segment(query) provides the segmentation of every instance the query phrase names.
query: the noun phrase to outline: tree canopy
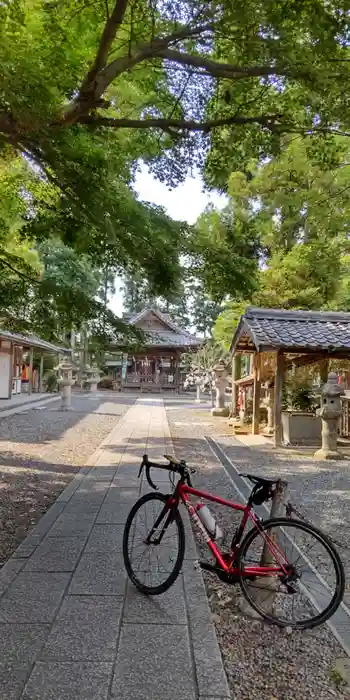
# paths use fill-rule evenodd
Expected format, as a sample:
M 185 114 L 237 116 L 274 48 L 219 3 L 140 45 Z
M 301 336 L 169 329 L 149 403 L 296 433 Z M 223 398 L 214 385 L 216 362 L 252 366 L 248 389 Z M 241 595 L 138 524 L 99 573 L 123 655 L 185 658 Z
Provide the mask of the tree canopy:
M 58 268 L 50 263 L 50 250 L 65 270 L 65 281 L 74 287 L 74 269 L 86 288 L 77 290 L 76 319 L 86 292 L 91 318 L 96 318 L 98 302 L 104 309 L 102 328 L 106 328 L 106 304 L 91 293 L 90 281 L 102 272 L 135 275 L 146 281 L 149 296 L 164 299 L 187 315 L 181 298 L 189 278 L 182 280 L 182 268 L 186 268 L 204 294 L 194 313 L 198 314 L 205 301 L 213 316 L 223 302 L 257 299 L 294 306 L 338 305 L 348 299 L 348 283 L 337 284 L 329 272 L 331 266 L 347 269 L 348 158 L 350 53 L 348 0 L 229 0 L 95 0 L 14 0 L 0 3 L 0 286 L 3 293 L 1 317 L 13 318 L 10 293 L 30 300 L 31 319 L 35 318 L 32 299 L 51 298 L 46 308 L 59 311 L 64 292 L 58 288 Z M 183 181 L 189 168 L 199 165 L 208 184 L 230 193 L 231 203 L 221 212 L 206 210 L 194 229 L 170 219 L 162 208 L 137 200 L 132 184 L 140 159 L 147 163 L 153 173 L 171 186 Z
M 255 288 L 251 294 L 246 294 L 243 306 L 239 301 L 239 296 L 232 294 L 224 311 L 216 321 L 214 336 L 227 347 L 231 339 L 239 316 L 248 303 L 256 306 L 295 309 L 321 309 L 350 310 L 349 222 L 350 218 L 350 160 L 349 141 L 340 136 L 331 143 L 326 143 L 317 157 L 313 148 L 312 137 L 300 138 L 289 138 L 285 140 L 282 154 L 264 163 L 252 163 L 248 172 L 233 172 L 229 179 L 230 204 L 238 219 L 244 211 L 252 228 L 259 232 L 259 262 Z
M 141 0 L 112 0 L 77 3 L 73 0 L 14 0 L 1 6 L 1 44 L 2 88 L 0 124 L 3 139 L 21 150 L 26 149 L 44 165 L 51 168 L 58 179 L 62 173 L 62 158 L 55 164 L 52 156 L 70 148 L 72 133 L 82 145 L 92 134 L 105 133 L 105 140 L 117 139 L 121 130 L 138 131 L 137 139 L 146 138 L 155 152 L 159 151 L 159 138 L 163 157 L 167 149 L 179 153 L 178 135 L 187 136 L 189 132 L 215 133 L 214 146 L 234 154 L 231 138 L 239 145 L 243 134 L 259 152 L 271 149 L 278 134 L 291 131 L 324 133 L 336 124 L 338 131 L 348 128 L 344 122 L 344 85 L 349 81 L 348 50 L 348 0 L 319 0 L 291 1 L 237 0 L 233 2 L 191 0 L 152 2 Z M 130 157 L 135 151 L 135 140 L 129 135 Z

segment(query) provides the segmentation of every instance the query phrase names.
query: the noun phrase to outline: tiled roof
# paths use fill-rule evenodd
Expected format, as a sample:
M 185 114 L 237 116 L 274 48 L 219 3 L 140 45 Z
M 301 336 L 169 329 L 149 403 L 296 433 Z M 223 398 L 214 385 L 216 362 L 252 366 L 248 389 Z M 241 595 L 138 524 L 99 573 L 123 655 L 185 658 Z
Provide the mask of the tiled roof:
M 152 331 L 146 330 L 146 342 L 147 346 L 168 347 L 176 346 L 177 347 L 192 347 L 199 346 L 203 341 L 190 334 L 185 332 L 177 333 L 170 331 Z
M 169 328 L 175 332 L 182 334 L 183 333 L 187 335 L 187 332 L 184 332 L 175 321 L 171 318 L 169 314 L 161 312 L 156 308 L 151 307 L 144 309 L 140 312 L 124 319 L 130 324 L 135 325 L 140 321 L 145 318 L 150 314 L 154 314 L 157 318 Z
M 125 314 L 124 319 L 128 324 L 137 326 L 140 321 L 146 318 L 149 314 L 154 314 L 158 319 L 165 326 L 164 330 L 148 328 L 143 330 L 145 334 L 145 345 L 148 347 L 177 347 L 181 348 L 198 347 L 203 341 L 195 336 L 184 330 L 171 318 L 169 314 L 161 312 L 156 308 L 147 308 L 139 313 L 133 315 Z
M 248 308 L 246 313 L 242 316 L 231 345 L 231 350 L 242 350 L 249 345 L 254 347 L 258 350 L 285 348 L 298 351 L 303 349 L 308 350 L 350 350 L 350 313 L 276 310 L 270 309 Z
M 45 350 L 49 352 L 60 353 L 70 353 L 71 351 L 67 348 L 60 347 L 53 344 L 49 342 L 32 335 L 28 336 L 3 330 L 0 329 L 0 340 L 9 340 L 14 343 L 27 347 L 39 348 Z

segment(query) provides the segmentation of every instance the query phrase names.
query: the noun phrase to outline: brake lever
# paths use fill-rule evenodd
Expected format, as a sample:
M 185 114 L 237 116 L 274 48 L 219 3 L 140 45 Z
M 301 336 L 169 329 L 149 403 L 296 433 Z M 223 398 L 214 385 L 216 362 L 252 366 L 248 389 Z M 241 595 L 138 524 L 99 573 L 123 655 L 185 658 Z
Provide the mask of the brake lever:
M 144 454 L 142 460 L 139 471 L 138 476 L 139 479 L 142 474 L 143 470 L 143 468 L 147 465 L 148 461 L 148 455 L 146 454 Z
M 147 464 L 146 469 L 146 478 L 150 486 L 155 490 L 159 490 L 158 486 L 155 485 L 152 481 L 150 475 L 150 468 Z

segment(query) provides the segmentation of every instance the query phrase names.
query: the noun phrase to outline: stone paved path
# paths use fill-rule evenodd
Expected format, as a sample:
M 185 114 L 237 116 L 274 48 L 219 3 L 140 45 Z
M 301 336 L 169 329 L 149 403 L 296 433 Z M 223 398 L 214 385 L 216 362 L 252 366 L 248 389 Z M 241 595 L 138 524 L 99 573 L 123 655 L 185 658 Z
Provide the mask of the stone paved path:
M 190 526 L 186 520 L 187 549 L 183 572 L 172 588 L 162 596 L 147 598 L 138 593 L 126 579 L 121 553 L 122 533 L 127 514 L 144 486 L 137 481 L 138 468 L 145 449 L 156 459 L 171 448 L 170 434 L 162 399 L 145 398 L 138 401 L 126 414 L 102 445 L 94 467 L 81 470 L 0 572 L 0 700 L 175 700 L 225 700 L 230 697 L 201 575 L 194 568 L 196 553 Z

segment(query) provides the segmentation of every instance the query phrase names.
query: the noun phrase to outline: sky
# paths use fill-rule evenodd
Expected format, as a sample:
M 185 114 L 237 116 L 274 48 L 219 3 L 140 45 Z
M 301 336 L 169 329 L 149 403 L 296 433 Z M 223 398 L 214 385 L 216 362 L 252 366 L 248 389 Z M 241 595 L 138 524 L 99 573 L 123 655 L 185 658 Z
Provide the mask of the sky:
M 203 183 L 199 174 L 195 177 L 187 177 L 184 183 L 175 189 L 169 190 L 168 186 L 155 179 L 149 172 L 147 166 L 143 164 L 136 177 L 135 186 L 139 199 L 159 205 L 163 206 L 166 210 L 169 216 L 176 220 L 185 220 L 192 225 L 210 202 L 218 208 L 224 207 L 227 198 L 217 193 L 207 193 L 203 192 Z M 122 286 L 122 282 L 118 277 L 115 284 L 117 292 L 110 300 L 110 307 L 116 315 L 121 315 L 123 308 L 122 291 L 118 290 Z

